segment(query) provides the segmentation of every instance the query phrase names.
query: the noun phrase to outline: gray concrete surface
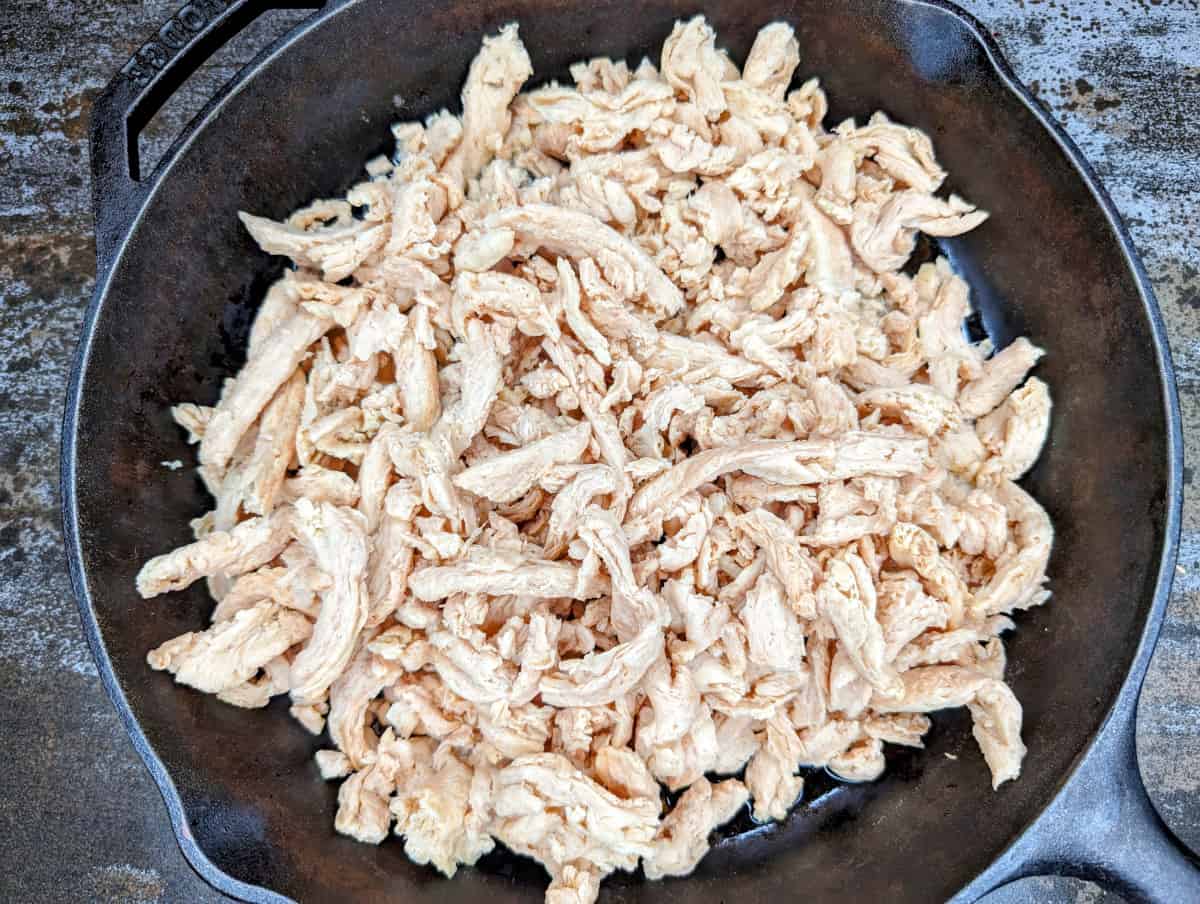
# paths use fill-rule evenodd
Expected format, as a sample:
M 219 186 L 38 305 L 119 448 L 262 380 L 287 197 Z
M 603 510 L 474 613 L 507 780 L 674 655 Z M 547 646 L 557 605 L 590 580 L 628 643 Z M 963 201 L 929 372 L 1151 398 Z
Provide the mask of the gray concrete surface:
M 87 169 L 87 125 L 91 99 L 138 45 L 181 4 L 181 0 L 5 0 L 0 9 L 0 448 L 0 840 L 0 900 L 18 902 L 211 902 L 227 900 L 196 878 L 176 848 L 159 795 L 140 764 L 105 697 L 80 631 L 60 547 L 56 446 L 64 388 L 81 316 L 93 286 L 94 264 Z M 997 37 L 1017 72 L 1061 121 L 1093 162 L 1133 231 L 1166 317 L 1178 370 L 1190 461 L 1200 437 L 1200 266 L 1197 149 L 1200 145 L 1200 16 L 1195 2 L 963 0 Z M 1142 701 L 1139 740 L 1142 766 L 1155 799 L 1177 833 L 1195 848 L 1200 840 L 1200 505 L 1189 495 L 1176 591 Z M 204 100 L 273 34 L 298 17 L 279 12 L 245 33 L 185 87 L 147 133 L 143 159 L 152 160 Z M 1085 883 L 1035 878 L 999 893 L 990 901 L 1096 902 L 1118 900 Z

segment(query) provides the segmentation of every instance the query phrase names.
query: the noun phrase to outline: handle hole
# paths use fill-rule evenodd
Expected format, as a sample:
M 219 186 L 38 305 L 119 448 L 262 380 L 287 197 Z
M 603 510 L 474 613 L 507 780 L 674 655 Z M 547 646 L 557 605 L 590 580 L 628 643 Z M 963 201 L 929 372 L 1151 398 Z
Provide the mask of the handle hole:
M 1126 904 L 1126 898 L 1091 882 L 1073 877 L 1057 876 L 1034 876 L 1013 881 L 991 892 L 978 900 L 977 904 L 1027 904 L 1032 901 L 1041 904 Z
M 160 90 L 144 96 L 128 117 L 129 152 L 129 171 L 135 182 L 155 170 L 175 140 L 190 122 L 230 79 L 259 52 L 312 14 L 312 8 L 270 8 L 263 11 L 183 78 L 182 82 L 172 82 L 169 74 L 163 78 Z

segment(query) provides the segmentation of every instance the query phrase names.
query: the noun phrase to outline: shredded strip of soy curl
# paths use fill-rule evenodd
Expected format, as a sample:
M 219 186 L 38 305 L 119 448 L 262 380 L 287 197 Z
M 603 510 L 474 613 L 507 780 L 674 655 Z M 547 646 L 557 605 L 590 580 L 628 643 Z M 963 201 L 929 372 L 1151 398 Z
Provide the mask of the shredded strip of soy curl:
M 674 26 L 657 66 L 596 59 L 571 67 L 573 83 L 518 93 L 533 71 L 515 24 L 484 40 L 462 91 L 463 112 L 395 125 L 396 155 L 374 160 L 343 200 L 321 200 L 280 222 L 242 213 L 242 222 L 261 247 L 296 264 L 267 293 L 249 339 L 248 359 L 214 408 L 181 403 L 173 414 L 199 446 L 200 472 L 217 505 L 194 523 L 195 542 L 147 562 L 136 584 L 146 598 L 204 579 L 217 602 L 210 627 L 168 641 L 148 654 L 150 666 L 236 706 L 259 707 L 285 693 L 304 728 L 333 742 L 315 758 L 323 777 L 342 780 L 335 829 L 369 844 L 399 834 L 408 856 L 449 875 L 502 844 L 545 865 L 551 903 L 592 902 L 604 875 L 640 864 L 649 879 L 689 873 L 708 850 L 710 833 L 750 802 L 755 820 L 781 820 L 802 797 L 801 767 L 823 767 L 847 781 L 872 781 L 884 771 L 884 743 L 921 747 L 932 710 L 968 706 L 994 787 L 1020 773 L 1022 708 L 1003 679 L 1009 614 L 1042 603 L 1053 530 L 1045 510 L 1014 483 L 1039 457 L 1052 407 L 1045 382 L 1027 375 L 1043 351 L 1021 338 L 999 352 L 964 335 L 969 289 L 943 258 L 903 273 L 919 232 L 948 237 L 976 228 L 988 216 L 957 196 L 936 195 L 944 177 L 927 136 L 882 115 L 825 128 L 826 99 L 815 78 L 789 91 L 800 55 L 789 25 L 764 27 L 739 72 L 701 17 Z M 681 794 L 665 813 L 661 786 Z

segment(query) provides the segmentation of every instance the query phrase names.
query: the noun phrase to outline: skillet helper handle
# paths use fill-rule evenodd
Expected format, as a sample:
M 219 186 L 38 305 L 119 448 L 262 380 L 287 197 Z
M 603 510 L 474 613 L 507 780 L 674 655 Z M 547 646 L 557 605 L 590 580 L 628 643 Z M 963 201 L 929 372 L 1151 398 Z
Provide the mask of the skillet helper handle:
M 1066 875 L 1093 881 L 1118 893 L 1133 904 L 1177 904 L 1200 901 L 1200 859 L 1176 838 L 1159 814 L 1146 791 L 1137 760 L 1135 733 L 1137 688 L 1119 704 L 1084 761 L 1037 826 L 1021 865 L 1009 878 L 1031 875 Z
M 265 11 L 272 9 L 319 9 L 327 0 L 190 0 L 139 47 L 97 99 L 92 109 L 91 134 L 91 168 L 99 270 L 107 270 L 127 228 L 132 224 L 146 194 L 138 157 L 138 135 L 164 103 L 206 60 Z

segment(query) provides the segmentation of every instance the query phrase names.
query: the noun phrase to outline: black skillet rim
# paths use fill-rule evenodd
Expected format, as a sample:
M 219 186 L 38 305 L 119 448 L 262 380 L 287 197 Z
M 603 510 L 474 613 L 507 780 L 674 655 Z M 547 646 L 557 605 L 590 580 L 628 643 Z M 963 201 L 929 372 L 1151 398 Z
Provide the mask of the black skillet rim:
M 989 32 L 974 16 L 947 0 L 902 0 L 902 6 L 933 8 L 956 19 L 984 51 L 998 78 L 1026 107 L 1060 147 L 1099 206 L 1118 241 L 1125 262 L 1133 276 L 1149 326 L 1162 389 L 1168 448 L 1167 493 L 1163 539 L 1154 594 L 1130 667 L 1101 724 L 1061 783 L 1060 789 L 1068 783 L 1106 730 L 1119 704 L 1132 696 L 1135 701 L 1165 616 L 1177 554 L 1182 505 L 1183 444 L 1180 411 L 1173 365 L 1163 320 L 1147 274 L 1128 231 L 1107 191 L 1077 145 L 1018 79 Z M 88 587 L 79 535 L 76 491 L 77 435 L 83 373 L 90 356 L 92 340 L 113 269 L 105 267 L 99 274 L 99 280 L 86 312 L 68 386 L 61 439 L 60 470 L 64 539 L 71 579 L 85 634 L 106 690 L 136 750 L 162 794 L 177 841 L 189 864 L 210 886 L 238 899 L 265 904 L 286 904 L 291 900 L 273 891 L 237 880 L 216 867 L 196 842 L 171 777 L 146 738 L 128 704 L 104 646 Z M 315 27 L 344 4 L 336 1 L 269 45 L 217 93 L 175 141 L 148 182 L 144 201 L 113 252 L 113 262 L 119 257 L 143 210 L 193 137 L 216 117 L 223 105 L 293 40 Z M 999 872 L 1019 841 L 1029 835 L 1055 798 L 1051 799 L 977 878 L 964 887 L 984 893 L 991 887 L 977 888 L 985 877 Z M 996 882 L 1007 881 L 1004 875 L 995 875 Z

